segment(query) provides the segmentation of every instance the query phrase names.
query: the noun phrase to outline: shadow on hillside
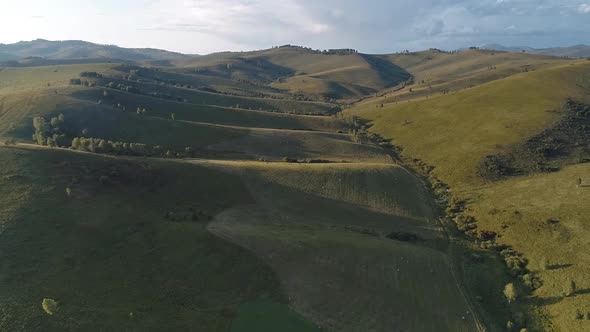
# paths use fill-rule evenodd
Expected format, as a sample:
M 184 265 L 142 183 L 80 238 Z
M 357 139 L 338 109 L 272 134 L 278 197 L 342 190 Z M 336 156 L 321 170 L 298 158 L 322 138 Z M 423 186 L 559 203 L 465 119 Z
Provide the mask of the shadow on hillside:
M 556 265 L 552 265 L 548 266 L 548 270 L 556 270 L 565 269 L 570 267 L 574 265 L 572 264 L 554 264 Z
M 574 296 L 581 295 L 586 295 L 590 294 L 590 288 L 586 289 L 583 289 L 579 290 L 574 293 Z
M 359 54 L 362 57 L 373 67 L 382 80 L 388 84 L 390 88 L 391 87 L 406 81 L 413 77 L 406 70 L 381 57 L 373 55 Z
M 537 306 L 541 306 L 550 305 L 556 304 L 560 302 L 565 298 L 561 296 L 551 296 L 549 297 L 539 298 L 535 298 L 531 299 L 531 303 Z

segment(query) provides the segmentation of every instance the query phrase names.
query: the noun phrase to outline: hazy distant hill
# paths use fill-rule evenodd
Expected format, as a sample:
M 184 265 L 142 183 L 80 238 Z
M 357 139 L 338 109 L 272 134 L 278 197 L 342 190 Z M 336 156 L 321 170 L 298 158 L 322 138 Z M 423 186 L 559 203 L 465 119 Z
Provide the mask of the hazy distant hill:
M 568 47 L 560 47 L 537 49 L 529 47 L 520 47 L 516 46 L 508 47 L 498 44 L 489 44 L 481 47 L 487 49 L 492 49 L 502 51 L 517 52 L 526 51 L 527 53 L 549 55 L 554 56 L 575 58 L 579 58 L 590 57 L 590 45 L 576 45 Z
M 143 49 L 135 49 L 123 48 L 112 45 L 103 45 L 82 41 L 52 41 L 37 39 L 38 40 L 20 42 L 13 44 L 0 44 L 0 61 L 16 60 L 31 57 L 40 57 L 53 60 L 60 59 L 101 58 L 108 58 L 134 61 L 151 60 L 168 60 L 185 58 L 187 55 L 162 50 L 145 48 Z

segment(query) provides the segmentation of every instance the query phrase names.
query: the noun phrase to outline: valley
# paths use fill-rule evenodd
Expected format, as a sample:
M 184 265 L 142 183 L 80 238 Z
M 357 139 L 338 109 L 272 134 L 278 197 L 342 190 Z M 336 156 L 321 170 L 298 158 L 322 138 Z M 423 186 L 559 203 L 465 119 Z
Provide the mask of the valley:
M 576 138 L 568 140 L 571 121 L 558 126 L 566 113 L 580 122 L 590 116 L 590 61 L 484 50 L 408 52 L 384 55 L 367 55 L 352 50 L 318 51 L 289 45 L 260 51 L 216 53 L 209 55 L 145 59 L 145 51 L 124 61 L 78 61 L 57 57 L 0 69 L 0 294 L 0 330 L 72 331 L 77 330 L 157 330 L 256 331 L 505 331 L 508 325 L 533 331 L 582 331 L 590 327 L 588 320 L 575 318 L 576 313 L 590 313 L 586 246 L 590 237 L 586 215 L 590 177 L 587 125 L 575 127 Z M 535 168 L 524 172 L 495 172 L 502 167 L 485 161 L 522 154 L 523 149 L 535 156 Z M 41 306 L 42 299 L 55 299 L 59 310 L 49 315 Z M 508 302 L 504 290 L 508 283 L 518 288 L 518 299 Z M 571 295 L 561 292 L 570 279 L 578 286 Z M 564 112 L 568 100 L 578 104 L 573 112 Z M 484 177 L 485 167 L 491 168 L 498 177 Z M 539 140 L 553 151 L 537 150 Z

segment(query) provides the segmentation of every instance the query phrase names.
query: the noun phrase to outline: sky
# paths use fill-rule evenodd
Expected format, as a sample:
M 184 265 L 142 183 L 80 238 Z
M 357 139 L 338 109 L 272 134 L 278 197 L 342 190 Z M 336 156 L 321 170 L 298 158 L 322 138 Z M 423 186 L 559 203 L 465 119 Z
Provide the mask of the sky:
M 51 40 L 84 40 L 102 44 L 113 44 L 125 47 L 152 47 L 193 54 L 202 54 L 230 50 L 234 51 L 263 49 L 286 44 L 306 46 L 316 49 L 353 48 L 366 53 L 381 53 L 432 48 L 451 50 L 466 47 L 497 43 L 507 46 L 528 46 L 537 48 L 581 44 L 590 44 L 590 0 L 291 0 L 50 0 L 0 0 L 0 43 L 9 43 L 40 38 Z

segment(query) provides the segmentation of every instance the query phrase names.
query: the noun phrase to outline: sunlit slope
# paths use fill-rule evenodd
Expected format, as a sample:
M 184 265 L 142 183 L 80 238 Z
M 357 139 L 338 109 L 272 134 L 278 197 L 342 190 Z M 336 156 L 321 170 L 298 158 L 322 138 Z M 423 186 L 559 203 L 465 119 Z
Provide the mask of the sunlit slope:
M 209 228 L 213 233 L 248 248 L 270 263 L 297 311 L 323 328 L 339 331 L 434 330 L 441 331 L 472 331 L 476 329 L 473 317 L 465 314 L 470 311 L 459 289 L 446 253 L 446 242 L 441 231 L 433 222 L 431 206 L 425 189 L 420 181 L 402 168 L 375 164 L 297 165 L 210 161 L 200 163 L 210 167 L 241 175 L 254 196 L 255 202 L 228 210 L 218 216 Z M 416 235 L 420 240 L 406 242 L 387 238 L 391 233 Z
M 516 75 L 459 92 L 377 108 L 364 105 L 346 112 L 369 120 L 374 125 L 369 130 L 390 139 L 403 150 L 401 154 L 408 160 L 421 160 L 433 168 L 432 175 L 449 184 L 454 197 L 465 200 L 465 215 L 475 217 L 478 235 L 485 231 L 497 233 L 497 243 L 509 246 L 528 259 L 527 268 L 542 280 L 542 286 L 532 293 L 533 298 L 518 301 L 520 305 L 535 313 L 536 320 L 528 322 L 529 326 L 542 330 L 573 331 L 585 331 L 585 322 L 575 319 L 576 310 L 588 312 L 588 270 L 588 256 L 581 248 L 587 246 L 590 235 L 586 222 L 589 172 L 586 164 L 568 165 L 552 170 L 555 172 L 511 177 L 494 181 L 480 177 L 478 169 L 485 156 L 505 153 L 555 125 L 565 114 L 562 106 L 568 98 L 587 103 L 590 99 L 590 64 L 586 61 L 573 61 L 565 64 Z M 572 296 L 564 296 L 564 290 L 572 279 L 578 286 L 578 291 Z M 580 178 L 583 185 L 576 186 Z
M 496 66 L 499 70 L 506 67 L 523 69 L 528 66 L 537 65 L 547 63 L 563 62 L 563 60 L 558 58 L 540 55 L 533 55 L 525 53 L 513 53 L 482 50 L 468 50 L 455 53 L 448 53 L 433 50 L 404 54 L 397 54 L 388 56 L 392 61 L 408 71 L 415 77 L 416 81 L 420 81 L 424 80 L 428 83 L 435 84 L 456 79 L 474 73 L 488 70 L 488 66 Z
M 581 164 L 564 168 L 559 172 L 548 174 L 540 174 L 528 177 L 510 179 L 485 188 L 467 197 L 474 202 L 470 205 L 472 212 L 478 219 L 478 228 L 496 232 L 501 235 L 503 242 L 524 253 L 530 261 L 529 268 L 543 280 L 543 286 L 534 293 L 536 297 L 531 304 L 546 309 L 554 326 L 559 331 L 585 331 L 588 327 L 588 321 L 575 319 L 576 310 L 583 312 L 590 312 L 590 257 L 586 249 L 590 243 L 590 225 L 587 217 L 590 212 L 590 165 Z M 575 282 L 579 291 L 573 296 L 567 297 L 563 295 L 570 280 Z M 582 178 L 585 184 L 576 188 L 577 178 Z
M 37 89 L 42 89 L 50 87 L 56 87 L 68 85 L 71 78 L 79 77 L 80 72 L 87 71 L 103 72 L 112 69 L 113 64 L 77 64 L 79 65 L 55 66 L 31 67 L 0 67 L 0 95 L 21 92 L 24 90 Z
M 252 197 L 237 177 L 193 165 L 170 163 L 128 161 L 65 151 L 27 150 L 0 147 L 0 210 L 0 293 L 0 329 L 4 331 L 127 330 L 190 330 L 196 326 L 205 331 L 228 331 L 242 305 L 261 300 L 275 304 L 288 310 L 273 272 L 255 256 L 210 234 L 206 229 L 207 220 L 221 211 L 234 205 L 252 203 Z M 58 301 L 58 309 L 48 316 L 40 304 L 45 297 Z M 278 313 L 274 321 L 281 321 Z M 281 324 L 273 327 L 282 330 Z
M 534 71 L 567 62 L 567 60 L 546 56 L 523 53 L 511 53 L 482 50 L 469 50 L 453 53 L 448 53 L 435 50 L 389 55 L 384 57 L 406 70 L 413 76 L 413 84 L 408 85 L 403 89 L 389 93 L 376 102 L 380 104 L 419 98 L 465 89 L 527 71 Z
M 509 145 L 519 143 L 540 132 L 557 119 L 560 107 L 567 98 L 588 98 L 587 90 L 590 85 L 590 63 L 579 62 L 548 69 L 520 74 L 473 88 L 442 96 L 438 96 L 425 100 L 386 105 L 383 109 L 372 106 L 363 106 L 347 111 L 348 114 L 355 114 L 370 121 L 373 125 L 371 131 L 393 140 L 394 144 L 404 147 L 403 154 L 409 157 L 421 159 L 428 164 L 436 167 L 434 174 L 457 189 L 467 185 L 481 182 L 477 173 L 477 166 L 484 156 L 500 152 Z

